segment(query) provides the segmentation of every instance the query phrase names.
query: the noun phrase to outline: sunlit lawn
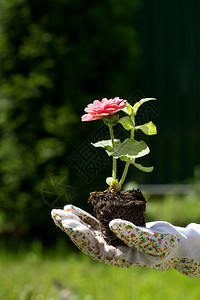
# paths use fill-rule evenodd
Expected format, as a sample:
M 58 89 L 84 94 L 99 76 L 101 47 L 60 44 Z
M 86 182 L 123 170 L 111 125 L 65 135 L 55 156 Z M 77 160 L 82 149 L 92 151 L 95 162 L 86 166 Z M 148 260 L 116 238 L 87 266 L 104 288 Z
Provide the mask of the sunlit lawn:
M 199 290 L 200 278 L 192 279 L 184 276 L 174 270 L 170 270 L 162 273 L 153 270 L 140 268 L 128 269 L 122 269 L 105 265 L 94 261 L 85 255 L 71 254 L 62 255 L 60 256 L 56 252 L 54 257 L 49 255 L 45 256 L 37 254 L 33 252 L 29 252 L 17 257 L 5 253 L 1 255 L 0 264 L 0 299 L 7 300 L 13 299 L 26 300 L 63 300 L 61 299 L 70 300 L 100 300 L 104 299 L 111 300 L 126 300 L 137 299 L 141 300 L 184 299 L 199 299 Z

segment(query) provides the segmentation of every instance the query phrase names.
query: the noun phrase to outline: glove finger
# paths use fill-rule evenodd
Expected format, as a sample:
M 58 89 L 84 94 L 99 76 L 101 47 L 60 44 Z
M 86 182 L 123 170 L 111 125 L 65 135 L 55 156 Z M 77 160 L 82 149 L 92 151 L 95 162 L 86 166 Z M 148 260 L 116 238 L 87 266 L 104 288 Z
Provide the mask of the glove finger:
M 81 224 L 75 220 L 70 219 L 68 220 L 63 220 L 62 223 L 62 227 L 64 232 L 69 236 L 72 241 L 82 252 L 91 256 L 96 259 L 97 259 L 98 256 L 100 259 L 100 249 L 95 234 L 86 226 L 82 224 Z
M 174 268 L 184 275 L 194 278 L 195 277 L 200 277 L 200 259 L 198 258 L 192 258 L 194 259 L 188 258 L 183 258 L 181 259 L 177 259 L 174 264 Z
M 107 264 L 116 266 L 124 268 L 131 267 L 132 263 L 128 260 L 124 259 L 127 253 L 125 247 L 129 250 L 127 246 L 122 246 L 118 249 L 112 246 L 106 244 L 104 239 L 100 231 L 101 230 L 91 230 L 90 226 L 85 223 L 77 216 L 70 212 L 65 211 L 56 209 L 52 210 L 52 217 L 56 225 L 66 233 L 70 238 L 75 245 L 84 253 L 90 256 L 95 260 L 103 262 Z
M 64 210 L 72 213 L 79 217 L 81 220 L 91 226 L 94 230 L 98 230 L 99 228 L 99 223 L 97 219 L 85 211 L 80 208 L 77 207 L 72 205 L 66 205 L 64 208 Z
M 92 231 L 91 231 L 85 226 L 81 225 L 75 221 L 71 220 L 64 220 L 62 223 L 64 229 L 74 244 L 84 253 L 92 257 L 94 260 L 102 262 L 106 264 L 115 266 L 123 268 L 129 268 L 133 265 L 131 261 L 127 261 L 124 257 L 123 251 L 126 252 L 126 246 L 122 246 L 118 249 L 112 246 L 106 244 L 104 240 L 101 236 L 95 236 Z
M 144 227 L 138 227 L 128 221 L 124 221 L 119 219 L 116 219 L 111 221 L 109 225 L 112 231 L 126 244 L 130 247 L 139 251 L 141 251 L 151 255 L 157 256 L 161 259 L 173 251 L 180 243 L 180 236 L 178 235 L 166 234 L 156 233 Z
M 80 225 L 84 225 L 84 226 L 88 227 L 89 230 L 93 231 L 93 232 L 96 236 L 100 236 L 101 234 L 99 229 L 97 230 L 95 230 L 89 225 L 83 221 L 76 215 L 70 212 L 59 209 L 55 209 L 53 210 L 52 210 L 51 214 L 55 224 L 61 229 L 64 230 L 63 227 L 62 222 L 65 220 L 73 220 L 80 224 Z
M 72 219 L 77 221 L 78 222 L 83 223 L 80 218 L 73 214 L 60 209 L 53 209 L 51 212 L 52 219 L 53 219 L 56 225 L 62 229 L 61 226 L 62 228 L 62 221 L 66 219 Z

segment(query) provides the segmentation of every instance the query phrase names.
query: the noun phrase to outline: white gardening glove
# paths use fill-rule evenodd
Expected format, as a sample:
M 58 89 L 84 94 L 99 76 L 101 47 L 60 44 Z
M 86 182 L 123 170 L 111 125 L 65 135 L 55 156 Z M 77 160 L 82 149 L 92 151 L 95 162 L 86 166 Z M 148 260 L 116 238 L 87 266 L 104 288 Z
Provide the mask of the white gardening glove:
M 112 220 L 109 225 L 111 230 L 127 245 L 114 247 L 109 245 L 105 242 L 99 229 L 99 223 L 94 217 L 77 207 L 70 205 L 66 205 L 63 210 L 57 209 L 52 210 L 52 217 L 56 225 L 62 229 L 71 239 L 76 246 L 84 253 L 89 255 L 94 259 L 112 265 L 124 268 L 138 266 L 147 267 L 162 271 L 172 268 L 176 269 L 183 274 L 192 277 L 196 277 L 200 276 L 200 225 L 196 224 L 191 224 L 184 228 L 174 226 L 166 222 L 151 222 L 146 224 L 146 227 L 139 227 L 127 221 L 119 219 Z

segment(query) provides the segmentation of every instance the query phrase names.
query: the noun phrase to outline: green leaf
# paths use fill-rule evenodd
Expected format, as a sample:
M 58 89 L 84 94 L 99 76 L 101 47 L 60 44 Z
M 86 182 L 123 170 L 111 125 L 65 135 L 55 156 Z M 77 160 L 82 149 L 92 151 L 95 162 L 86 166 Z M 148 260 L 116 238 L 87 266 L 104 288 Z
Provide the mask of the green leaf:
M 142 130 L 145 134 L 150 135 L 152 135 L 157 134 L 157 130 L 155 124 L 151 121 L 142 125 L 137 126 L 134 128 Z
M 123 161 L 124 161 L 128 162 L 132 164 L 137 168 L 145 172 L 152 172 L 154 168 L 155 167 L 145 167 L 140 164 L 136 163 L 135 160 L 136 159 L 131 159 L 124 156 L 119 158 Z
M 129 103 L 123 110 L 126 114 L 131 115 L 132 115 L 133 111 L 133 109 L 131 105 Z
M 109 186 L 113 186 L 111 185 L 115 182 L 114 181 L 113 177 L 108 177 L 106 178 L 106 182 Z
M 121 190 L 121 185 L 118 181 L 118 179 L 113 179 L 113 177 L 107 177 L 106 179 L 106 183 L 112 188 L 114 188 L 112 189 L 116 191 L 114 192 L 117 192 Z
M 132 163 L 136 166 L 135 167 L 143 171 L 148 173 L 153 171 L 154 167 L 145 167 L 140 164 L 136 163 Z
M 95 147 L 99 147 L 103 148 L 107 150 L 108 149 L 113 148 L 112 145 L 112 144 L 111 140 L 104 140 L 94 143 L 90 143 Z M 114 139 L 115 146 L 116 145 L 117 145 L 122 142 L 118 139 Z
M 118 122 L 122 124 L 123 127 L 127 130 L 135 129 L 134 128 L 134 124 L 130 117 L 126 116 L 127 117 L 124 117 L 120 119 L 119 120 Z
M 132 159 L 135 158 L 141 157 L 146 155 L 150 152 L 149 148 L 145 142 L 143 141 L 137 141 L 133 139 L 126 139 L 124 142 L 119 144 L 113 148 L 108 149 L 107 154 L 115 158 L 119 158 L 124 157 Z
M 145 102 L 152 100 L 157 100 L 154 98 L 144 98 L 134 104 L 133 109 L 134 115 L 136 115 L 138 108 Z

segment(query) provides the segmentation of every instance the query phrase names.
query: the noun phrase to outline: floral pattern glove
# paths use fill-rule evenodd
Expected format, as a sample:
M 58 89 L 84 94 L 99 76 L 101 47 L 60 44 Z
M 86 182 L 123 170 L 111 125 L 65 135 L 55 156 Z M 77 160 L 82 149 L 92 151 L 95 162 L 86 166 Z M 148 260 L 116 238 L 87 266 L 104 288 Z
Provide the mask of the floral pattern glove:
M 139 227 L 127 221 L 116 219 L 110 222 L 110 228 L 126 245 L 114 247 L 109 245 L 105 242 L 99 229 L 99 223 L 94 217 L 81 209 L 72 205 L 66 205 L 63 210 L 59 209 L 52 210 L 52 217 L 56 225 L 62 229 L 70 238 L 75 245 L 84 253 L 90 255 L 93 259 L 101 262 L 119 267 L 126 268 L 138 266 L 151 268 L 160 271 L 164 271 L 171 268 L 174 268 L 183 274 L 192 277 L 196 277 L 200 276 L 200 224 L 191 224 L 184 228 L 174 226 L 166 222 L 151 222 L 146 224 L 146 227 Z

